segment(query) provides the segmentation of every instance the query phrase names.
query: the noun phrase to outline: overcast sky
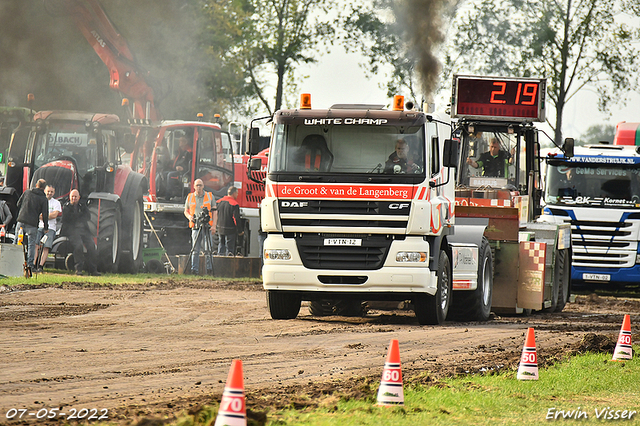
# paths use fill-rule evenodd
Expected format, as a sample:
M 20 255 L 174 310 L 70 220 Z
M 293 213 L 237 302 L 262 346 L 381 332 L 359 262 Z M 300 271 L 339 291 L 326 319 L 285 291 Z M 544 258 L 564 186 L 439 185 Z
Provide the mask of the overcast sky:
M 313 108 L 327 108 L 334 104 L 345 103 L 390 104 L 391 100 L 387 97 L 385 88 L 379 88 L 385 77 L 381 76 L 375 80 L 367 80 L 358 64 L 362 57 L 354 54 L 346 54 L 340 50 L 334 48 L 334 52 L 320 58 L 318 64 L 301 67 L 299 73 L 310 76 L 299 84 L 300 93 L 310 93 Z M 640 95 L 632 93 L 632 99 L 625 108 L 614 107 L 610 117 L 598 111 L 597 104 L 597 95 L 594 90 L 584 89 L 581 93 L 572 98 L 565 108 L 563 131 L 563 136 L 578 138 L 592 125 L 605 124 L 616 125 L 619 121 L 640 122 Z M 438 96 L 436 110 L 443 111 L 450 97 L 450 92 Z M 552 129 L 546 125 L 540 127 L 553 137 Z M 555 111 L 547 111 L 547 118 L 555 118 Z

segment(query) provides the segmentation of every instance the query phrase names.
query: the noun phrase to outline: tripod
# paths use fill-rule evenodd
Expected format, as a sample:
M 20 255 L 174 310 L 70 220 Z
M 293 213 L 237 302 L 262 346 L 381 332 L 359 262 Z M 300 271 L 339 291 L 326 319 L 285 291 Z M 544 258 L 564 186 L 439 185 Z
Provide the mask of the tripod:
M 211 270 L 211 275 L 213 275 L 213 259 L 211 228 L 208 221 L 200 224 L 196 236 L 192 242 L 192 248 L 189 254 L 189 261 L 188 265 L 191 265 L 191 270 L 193 270 L 193 255 L 196 248 L 197 247 L 203 251 L 205 256 L 205 269 L 207 265 L 207 261 L 210 262 Z M 199 261 L 198 263 L 198 271 L 199 269 Z M 198 224 L 196 221 L 196 227 Z M 199 258 L 199 252 L 198 254 L 198 260 Z

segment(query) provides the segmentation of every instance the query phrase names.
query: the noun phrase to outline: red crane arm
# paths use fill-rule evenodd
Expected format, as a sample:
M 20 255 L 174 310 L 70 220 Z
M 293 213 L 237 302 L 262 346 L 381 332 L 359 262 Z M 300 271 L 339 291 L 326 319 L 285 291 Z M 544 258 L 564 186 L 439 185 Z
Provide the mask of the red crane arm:
M 108 68 L 110 73 L 110 87 L 119 92 L 133 103 L 133 118 L 145 118 L 153 120 L 157 120 L 161 118 L 154 102 L 154 91 L 145 78 L 149 74 L 138 65 L 125 40 L 112 24 L 98 0 L 64 0 L 64 6 L 78 28 L 97 54 Z

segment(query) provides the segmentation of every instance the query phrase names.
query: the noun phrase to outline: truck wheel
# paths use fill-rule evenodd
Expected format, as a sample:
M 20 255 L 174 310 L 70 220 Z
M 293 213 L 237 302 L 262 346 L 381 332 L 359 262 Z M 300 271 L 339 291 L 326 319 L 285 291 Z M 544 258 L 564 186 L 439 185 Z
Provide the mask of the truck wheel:
M 334 315 L 352 317 L 362 317 L 366 316 L 367 310 L 366 304 L 359 300 L 339 300 L 323 299 L 325 300 L 311 301 L 309 308 L 311 315 L 316 316 L 329 316 Z
M 435 325 L 442 324 L 447 316 L 451 300 L 451 265 L 446 251 L 442 250 L 440 252 L 437 275 L 437 291 L 433 296 L 425 293 L 421 293 L 414 296 L 413 301 L 416 317 L 420 325 Z
M 479 257 L 478 280 L 477 289 L 473 291 L 457 291 L 453 292 L 452 303 L 450 310 L 450 319 L 461 321 L 485 321 L 489 319 L 491 309 L 493 282 L 493 265 L 492 252 L 488 241 L 484 236 L 479 252 Z
M 298 315 L 301 305 L 301 299 L 299 295 L 281 291 L 268 290 L 266 293 L 267 303 L 272 319 L 294 319 Z
M 556 262 L 556 269 L 558 273 L 558 294 L 557 303 L 555 308 L 555 312 L 561 312 L 564 308 L 569 299 L 570 293 L 571 271 L 571 257 L 567 248 L 558 255 Z
M 88 206 L 91 216 L 89 223 L 91 232 L 93 236 L 97 236 L 97 266 L 100 271 L 105 272 L 115 272 L 119 261 L 120 249 L 119 245 L 120 241 L 121 214 L 119 205 L 103 199 L 99 200 L 95 199 Z
M 123 248 L 118 268 L 118 272 L 123 273 L 136 273 L 142 268 L 142 258 L 141 253 L 143 230 L 144 229 L 143 212 L 144 205 L 143 202 L 142 189 L 138 188 L 133 202 L 125 204 L 123 208 L 123 239 L 122 243 Z

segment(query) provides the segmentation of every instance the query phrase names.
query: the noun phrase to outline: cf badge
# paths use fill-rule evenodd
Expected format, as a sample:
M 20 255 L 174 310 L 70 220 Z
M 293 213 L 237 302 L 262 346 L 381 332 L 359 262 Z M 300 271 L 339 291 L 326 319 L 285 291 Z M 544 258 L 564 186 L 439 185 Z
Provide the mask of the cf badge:
M 396 210 L 400 210 L 409 208 L 410 204 L 408 203 L 390 203 L 389 205 L 389 209 Z

